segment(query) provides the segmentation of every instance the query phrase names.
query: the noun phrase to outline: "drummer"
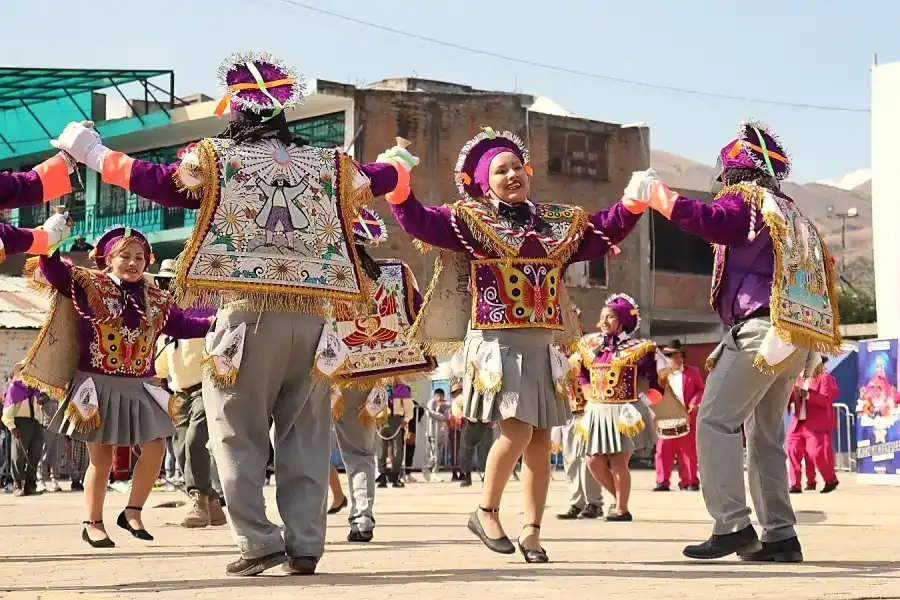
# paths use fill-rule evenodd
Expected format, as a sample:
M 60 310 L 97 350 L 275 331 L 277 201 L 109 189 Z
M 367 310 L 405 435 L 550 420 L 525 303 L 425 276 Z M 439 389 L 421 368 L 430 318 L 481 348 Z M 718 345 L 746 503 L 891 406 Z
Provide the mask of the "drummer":
M 653 491 L 670 491 L 670 478 L 674 462 L 678 458 L 679 488 L 683 490 L 700 491 L 698 470 L 696 438 L 696 425 L 698 411 L 705 385 L 698 368 L 685 364 L 685 352 L 680 340 L 676 339 L 662 349 L 668 363 L 667 368 L 660 372 L 660 384 L 668 382 L 669 387 L 688 412 L 690 421 L 690 429 L 687 434 L 676 438 L 666 438 L 661 434 L 656 446 L 655 465 L 657 484 Z

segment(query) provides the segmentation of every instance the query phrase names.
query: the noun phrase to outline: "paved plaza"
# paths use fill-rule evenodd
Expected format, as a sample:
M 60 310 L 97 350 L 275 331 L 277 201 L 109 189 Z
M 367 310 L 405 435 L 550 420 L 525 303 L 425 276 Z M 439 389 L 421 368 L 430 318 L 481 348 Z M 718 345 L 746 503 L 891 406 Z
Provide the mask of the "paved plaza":
M 634 523 L 608 523 L 601 521 L 559 521 L 552 516 L 568 507 L 561 473 L 554 474 L 543 541 L 553 563 L 536 566 L 524 565 L 520 556 L 493 555 L 474 540 L 465 527 L 467 514 L 477 503 L 481 484 L 463 490 L 453 483 L 413 483 L 405 489 L 378 490 L 376 539 L 366 546 L 346 543 L 346 512 L 328 518 L 328 546 L 317 576 L 305 578 L 283 576 L 278 568 L 256 578 L 225 578 L 223 567 L 237 556 L 227 527 L 188 531 L 175 526 L 186 508 L 153 508 L 161 504 L 188 499 L 181 493 L 153 493 L 145 511 L 145 523 L 157 540 L 148 544 L 132 538 L 113 524 L 127 497 L 110 491 L 105 518 L 117 549 L 93 550 L 79 539 L 84 500 L 81 494 L 61 493 L 18 499 L 0 494 L 0 598 L 18 599 L 109 598 L 136 599 L 310 598 L 356 600 L 389 598 L 427 600 L 459 598 L 524 599 L 537 598 L 607 598 L 617 596 L 639 599 L 702 598 L 842 599 L 900 598 L 900 489 L 857 486 L 852 475 L 844 474 L 841 487 L 830 496 L 807 492 L 794 498 L 806 560 L 802 565 L 747 565 L 731 559 L 710 563 L 689 562 L 680 555 L 683 546 L 707 537 L 710 525 L 699 492 L 652 493 L 653 472 L 637 471 L 632 508 Z M 502 513 L 507 530 L 513 537 L 522 523 L 522 496 L 519 482 L 510 482 Z M 277 521 L 273 486 L 266 489 L 271 517 Z

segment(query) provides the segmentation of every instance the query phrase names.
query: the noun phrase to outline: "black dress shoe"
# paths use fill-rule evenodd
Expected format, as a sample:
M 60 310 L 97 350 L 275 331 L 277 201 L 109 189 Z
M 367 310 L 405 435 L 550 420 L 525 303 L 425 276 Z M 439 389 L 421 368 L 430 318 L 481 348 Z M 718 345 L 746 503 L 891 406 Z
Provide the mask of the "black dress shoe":
M 467 526 L 470 531 L 477 536 L 488 549 L 494 552 L 502 554 L 515 554 L 516 548 L 507 536 L 495 539 L 488 537 L 482 526 L 477 511 L 470 515 Z M 500 508 L 486 509 L 480 506 L 478 510 L 486 513 L 498 513 Z
M 801 494 L 803 490 L 799 487 L 792 487 L 788 490 L 790 494 Z
M 556 515 L 557 519 L 564 520 L 573 520 L 578 518 L 583 509 L 580 509 L 575 506 L 571 506 L 567 512 Z
M 829 493 L 835 490 L 839 486 L 839 481 L 835 480 L 834 482 L 826 483 L 820 493 Z
M 388 486 L 386 478 L 379 478 L 377 481 L 377 488 L 387 488 Z
M 670 486 L 662 484 L 657 484 L 655 488 L 652 490 L 655 492 L 666 492 L 670 491 Z
M 605 520 L 608 522 L 632 522 L 633 520 L 632 514 L 630 512 L 626 512 L 622 514 L 612 514 L 607 516 Z
M 319 559 L 315 557 L 296 557 L 290 558 L 284 563 L 282 568 L 288 575 L 297 575 L 306 576 L 315 574 L 317 564 Z
M 700 489 L 701 489 L 699 484 L 692 484 L 686 489 L 689 489 L 691 491 L 700 491 Z
M 261 557 L 252 559 L 241 558 L 231 563 L 226 566 L 226 574 L 230 576 L 251 576 L 258 575 L 269 569 L 284 563 L 287 559 L 286 553 L 278 552 Z
M 738 553 L 740 560 L 750 562 L 767 562 L 790 563 L 798 563 L 803 561 L 802 549 L 797 537 L 793 537 L 776 542 L 762 542 L 762 546 L 759 551 L 746 553 L 742 552 Z
M 602 511 L 600 506 L 588 502 L 584 508 L 578 515 L 578 519 L 596 519 L 600 517 Z
M 78 481 L 72 481 L 71 483 L 70 490 L 73 492 L 82 492 L 84 491 L 84 487 L 82 482 Z
M 330 515 L 336 514 L 348 506 L 348 498 L 345 496 L 341 503 L 336 506 L 332 506 L 327 510 L 327 514 Z
M 721 535 L 712 535 L 707 541 L 697 545 L 691 545 L 684 548 L 683 553 L 687 558 L 706 560 L 719 559 L 735 553 L 744 554 L 752 554 L 762 547 L 753 526 L 749 525 L 743 529 L 737 532 Z
M 461 488 L 470 487 L 472 486 L 472 481 L 470 475 L 469 477 L 465 477 L 460 480 L 460 486 Z
M 126 530 L 135 538 L 146 541 L 153 541 L 154 539 L 152 535 L 145 529 L 136 529 L 131 526 L 128 520 L 124 510 L 119 515 L 117 521 L 117 525 L 121 528 Z M 125 510 L 141 511 L 143 507 L 127 506 Z
M 813 484 L 808 484 L 805 486 L 805 490 L 808 491 L 815 491 L 817 486 L 816 485 L 815 483 L 811 483 Z
M 87 543 L 94 548 L 111 548 L 115 547 L 115 544 L 108 536 L 99 540 L 95 540 L 91 539 L 85 526 L 82 533 L 82 539 Z M 86 525 L 99 525 L 103 523 L 102 519 L 97 521 L 82 521 Z
M 353 543 L 367 543 L 372 541 L 373 537 L 373 532 L 369 531 L 365 532 L 354 529 L 351 530 L 347 537 L 347 541 Z
M 530 564 L 541 563 L 549 563 L 549 558 L 543 547 L 536 549 L 525 549 L 522 545 L 520 540 L 517 540 L 517 545 L 520 552 L 525 560 L 525 562 Z M 536 530 L 540 530 L 540 526 L 535 524 L 524 525 L 524 528 L 531 528 Z
M 405 485 L 401 480 L 397 479 L 392 482 L 391 488 L 405 488 Z

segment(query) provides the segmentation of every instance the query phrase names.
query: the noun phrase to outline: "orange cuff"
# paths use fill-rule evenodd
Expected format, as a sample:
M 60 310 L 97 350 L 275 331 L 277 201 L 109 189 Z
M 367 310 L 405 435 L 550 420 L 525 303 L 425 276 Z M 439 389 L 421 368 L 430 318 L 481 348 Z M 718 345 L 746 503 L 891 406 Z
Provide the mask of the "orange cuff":
M 664 216 L 666 219 L 671 220 L 671 215 L 678 197 L 678 193 L 671 191 L 664 183 L 658 183 L 653 186 L 651 194 L 650 206 Z
M 646 394 L 651 405 L 655 405 L 659 403 L 662 398 L 662 394 L 658 390 L 652 389 L 645 393 Z
M 394 190 L 385 195 L 386 200 L 391 204 L 396 205 L 402 204 L 408 199 L 410 192 L 410 174 L 401 164 L 400 159 L 388 159 L 388 162 L 394 166 L 397 173 L 398 180 Z
M 642 214 L 647 207 L 646 203 L 645 205 L 631 198 L 624 197 L 620 200 L 627 210 L 633 214 Z
M 110 151 L 104 158 L 102 168 L 102 181 L 122 188 L 126 190 L 130 191 L 130 182 L 132 167 L 135 160 L 122 152 Z
M 34 167 L 34 171 L 37 173 L 42 185 L 43 194 L 42 201 L 47 202 L 71 192 L 72 188 L 68 170 L 68 166 L 64 158 L 59 155 L 57 155 L 52 158 Z
M 31 229 L 30 231 L 33 236 L 33 242 L 26 252 L 29 254 L 38 255 L 45 255 L 49 249 L 49 237 L 47 232 L 41 229 Z

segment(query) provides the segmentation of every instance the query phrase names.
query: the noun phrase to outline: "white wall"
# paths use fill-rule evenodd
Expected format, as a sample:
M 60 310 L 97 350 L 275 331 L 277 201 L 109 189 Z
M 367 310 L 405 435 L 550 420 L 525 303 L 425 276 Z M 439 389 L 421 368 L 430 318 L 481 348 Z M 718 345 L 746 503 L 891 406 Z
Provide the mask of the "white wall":
M 900 158 L 900 62 L 872 67 L 871 157 L 873 174 L 872 185 L 872 203 L 873 241 L 878 333 L 879 338 L 900 338 L 900 279 L 897 266 L 900 259 Z
M 0 328 L 0 385 L 4 386 L 2 390 L 5 393 L 5 382 L 8 376 L 12 374 L 14 365 L 23 359 L 26 355 L 33 342 L 36 340 L 39 330 L 35 329 L 12 329 Z

